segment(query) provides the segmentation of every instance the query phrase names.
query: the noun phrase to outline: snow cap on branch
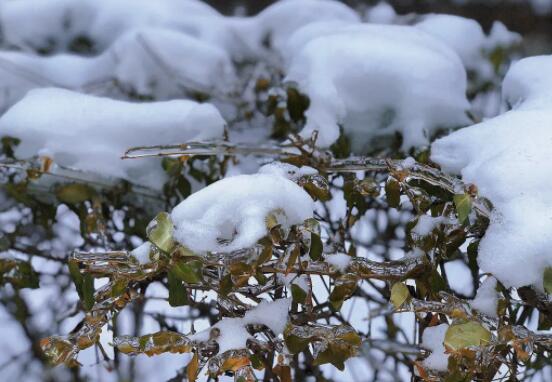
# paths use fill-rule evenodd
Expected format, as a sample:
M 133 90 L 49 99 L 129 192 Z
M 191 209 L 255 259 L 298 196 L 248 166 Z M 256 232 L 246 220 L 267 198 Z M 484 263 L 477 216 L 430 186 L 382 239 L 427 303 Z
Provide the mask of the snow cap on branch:
M 175 226 L 175 239 L 194 252 L 230 252 L 251 247 L 260 239 L 268 234 L 267 217 L 271 214 L 285 227 L 300 223 L 313 216 L 314 202 L 305 190 L 281 174 L 274 172 L 229 177 L 216 182 L 193 194 L 174 208 L 170 216 Z

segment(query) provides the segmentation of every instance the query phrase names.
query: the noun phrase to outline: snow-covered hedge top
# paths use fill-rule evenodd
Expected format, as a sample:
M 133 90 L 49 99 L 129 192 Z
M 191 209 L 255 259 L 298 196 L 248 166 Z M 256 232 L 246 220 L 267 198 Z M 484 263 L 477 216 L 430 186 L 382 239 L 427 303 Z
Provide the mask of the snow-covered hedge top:
M 166 29 L 150 29 L 131 30 L 121 37 L 106 53 L 110 59 L 99 64 L 99 70 L 112 71 L 112 78 L 138 94 L 154 96 L 156 98 L 168 98 L 182 93 L 183 89 L 207 93 L 225 93 L 229 91 L 236 80 L 234 69 L 230 57 L 225 50 L 186 34 Z
M 476 73 L 483 79 L 490 79 L 493 75 L 493 68 L 491 63 L 486 56 L 495 49 L 499 47 L 507 47 L 520 42 L 521 36 L 516 33 L 510 32 L 499 22 L 495 22 L 488 36 L 486 36 L 481 26 L 477 21 L 459 16 L 442 14 L 432 14 L 424 16 L 422 21 L 416 24 L 416 27 L 425 31 L 442 40 L 458 54 L 467 69 Z
M 216 109 L 211 104 L 201 104 L 187 100 L 147 103 L 131 103 L 86 95 L 61 89 L 48 88 L 33 90 L 0 118 L 0 135 L 7 135 L 20 138 L 22 142 L 17 148 L 16 155 L 22 158 L 38 155 L 49 156 L 58 164 L 105 175 L 127 179 L 136 183 L 160 189 L 165 177 L 158 161 L 147 162 L 125 161 L 119 159 L 127 148 L 133 146 L 218 138 L 222 136 L 225 122 Z
M 94 48 L 100 51 L 106 48 L 119 36 L 130 29 L 149 27 L 166 27 L 188 29 L 192 32 L 200 33 L 193 27 L 199 25 L 192 20 L 220 16 L 218 12 L 205 3 L 195 0 L 157 0 L 153 2 L 148 0 L 19 0 L 0 3 L 0 19 L 4 40 L 7 45 L 25 49 L 60 51 L 66 50 L 77 38 L 86 38 L 95 44 Z
M 470 108 L 466 96 L 466 73 L 456 53 L 440 41 L 415 27 L 382 25 L 358 25 L 329 29 L 318 38 L 313 32 L 311 41 L 303 39 L 304 45 L 291 61 L 288 72 L 287 81 L 296 82 L 301 90 L 310 97 L 310 106 L 306 113 L 307 123 L 301 134 L 308 136 L 315 129 L 320 131 L 318 144 L 329 147 L 339 136 L 339 125 L 343 126 L 347 134 L 353 137 L 353 150 L 360 152 L 373 137 L 401 132 L 403 139 L 403 148 L 428 144 L 430 134 L 439 127 L 454 127 L 469 123 L 465 112 Z
M 504 81 L 503 96 L 515 109 L 476 125 L 458 131 L 432 144 L 432 159 L 448 171 L 461 174 L 465 182 L 476 184 L 481 195 L 490 199 L 495 208 L 490 226 L 480 244 L 478 260 L 482 269 L 493 274 L 507 287 L 518 287 L 532 284 L 542 289 L 544 268 L 552 265 L 552 193 L 552 166 L 548 165 L 552 154 L 552 101 L 549 84 L 552 73 L 552 57 L 531 57 L 520 61 L 511 68 Z
M 314 22 L 337 20 L 349 23 L 355 23 L 360 22 L 360 17 L 356 12 L 344 4 L 337 1 L 329 0 L 282 0 L 274 3 L 262 11 L 257 15 L 248 19 L 244 19 L 242 25 L 238 26 L 240 36 L 243 40 L 248 42 L 251 52 L 256 52 L 263 51 L 267 43 L 270 48 L 281 51 L 288 39 L 295 31 L 308 24 Z
M 34 88 L 56 86 L 78 91 L 105 93 L 117 83 L 122 89 L 130 93 L 162 99 L 167 99 L 181 94 L 185 91 L 215 94 L 225 94 L 231 91 L 236 81 L 236 76 L 231 59 L 225 50 L 186 34 L 168 29 L 147 28 L 129 31 L 123 35 L 107 50 L 99 56 L 87 57 L 71 54 L 60 54 L 49 56 L 39 56 L 34 54 L 18 52 L 0 52 L 0 70 L 6 95 L 0 102 L 1 109 L 5 109 L 22 98 L 27 91 Z
M 267 218 L 271 213 L 284 227 L 298 224 L 313 216 L 314 203 L 308 193 L 292 181 L 277 172 L 270 172 L 251 175 L 239 175 L 220 180 L 191 195 L 172 210 L 171 218 L 175 226 L 174 236 L 177 241 L 196 253 L 213 252 L 229 252 L 251 247 L 268 233 Z

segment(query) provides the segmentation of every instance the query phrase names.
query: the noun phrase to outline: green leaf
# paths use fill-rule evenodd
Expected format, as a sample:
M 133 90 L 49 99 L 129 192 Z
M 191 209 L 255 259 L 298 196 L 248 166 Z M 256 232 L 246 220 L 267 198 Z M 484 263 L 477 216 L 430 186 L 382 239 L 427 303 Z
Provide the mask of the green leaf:
M 449 327 L 446 332 L 444 342 L 445 346 L 455 351 L 473 346 L 479 346 L 488 344 L 492 339 L 491 332 L 484 327 L 479 323 L 475 321 L 468 321 L 462 323 L 454 324 Z
M 58 200 L 64 203 L 74 205 L 81 203 L 87 200 L 91 200 L 96 194 L 96 191 L 91 187 L 85 184 L 77 183 L 70 184 L 64 185 L 56 188 L 55 193 Z
M 458 217 L 459 222 L 462 224 L 466 221 L 471 211 L 472 207 L 472 199 L 470 195 L 466 194 L 455 194 L 453 199 Z
M 82 295 L 82 300 L 85 310 L 90 311 L 94 305 L 95 302 L 94 297 L 94 278 L 89 274 L 83 275 L 82 291 L 83 297 Z
M 346 274 L 342 275 L 335 280 L 335 286 L 330 295 L 329 298 L 330 303 L 335 310 L 339 310 L 345 300 L 352 296 L 356 290 L 357 286 L 358 276 L 354 274 Z
M 316 261 L 321 259 L 322 251 L 323 253 L 323 244 L 321 239 L 319 235 L 315 233 L 311 233 L 311 243 L 310 248 L 309 255 L 311 259 Z
M 400 184 L 395 178 L 389 177 L 386 183 L 385 188 L 386 197 L 388 205 L 393 208 L 398 208 L 400 205 L 400 193 L 401 189 Z
M 198 284 L 202 282 L 202 277 L 203 265 L 201 261 L 197 260 L 178 260 L 173 266 L 171 270 L 174 274 L 174 276 L 187 284 Z
M 299 304 L 304 304 L 307 296 L 307 292 L 302 288 L 298 285 L 294 284 L 291 285 L 291 290 L 292 298 L 293 302 Z
M 174 307 L 188 305 L 189 303 L 187 292 L 182 283 L 182 281 L 176 274 L 174 270 L 169 270 L 167 274 L 169 296 L 168 300 L 170 305 Z
M 390 300 L 396 309 L 400 308 L 411 296 L 408 288 L 405 284 L 398 282 L 400 283 L 395 283 L 391 289 L 391 293 Z
M 114 282 L 112 287 L 111 290 L 111 297 L 118 297 L 122 295 L 126 290 L 128 285 L 128 280 L 124 279 L 119 279 Z
M 292 354 L 296 354 L 304 350 L 308 345 L 311 339 L 307 338 L 302 338 L 294 334 L 295 327 L 288 323 L 284 332 L 284 340 L 286 345 L 288 349 Z
M 543 286 L 546 293 L 552 295 L 552 267 L 548 267 L 544 269 Z
M 78 294 L 80 299 L 82 300 L 83 298 L 83 277 L 79 269 L 78 262 L 75 260 L 69 260 L 68 263 L 69 272 L 72 279 L 75 285 Z
M 163 251 L 168 253 L 174 248 L 175 244 L 173 237 L 174 227 L 169 214 L 165 212 L 160 212 L 150 223 L 146 229 L 147 236 L 150 241 L 159 248 Z

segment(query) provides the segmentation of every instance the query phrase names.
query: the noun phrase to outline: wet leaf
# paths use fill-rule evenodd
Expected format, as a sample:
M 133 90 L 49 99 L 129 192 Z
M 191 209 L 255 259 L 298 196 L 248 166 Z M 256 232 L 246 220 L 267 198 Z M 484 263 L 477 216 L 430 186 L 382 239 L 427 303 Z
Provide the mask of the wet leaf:
M 479 346 L 488 344 L 491 340 L 491 332 L 488 330 L 479 323 L 475 321 L 468 321 L 463 323 L 453 324 L 447 329 L 444 342 L 445 346 L 455 351 L 474 346 Z
M 161 354 L 166 352 L 175 353 L 188 353 L 192 351 L 192 342 L 185 336 L 179 333 L 170 331 L 161 331 L 159 332 L 139 337 L 125 336 L 121 336 L 114 339 L 114 344 L 121 353 L 133 355 L 143 353 L 150 356 Z
M 188 305 L 189 303 L 187 292 L 182 283 L 182 280 L 178 277 L 173 268 L 167 272 L 168 286 L 168 290 L 169 294 L 168 301 L 170 305 L 174 307 Z
M 400 204 L 400 196 L 401 188 L 400 184 L 395 178 L 389 177 L 386 183 L 385 188 L 386 197 L 388 205 L 393 208 L 399 208 Z
M 59 201 L 68 204 L 75 205 L 91 199 L 96 195 L 96 191 L 91 187 L 85 184 L 77 183 L 69 184 L 57 187 L 55 191 L 55 194 Z
M 472 199 L 470 195 L 466 194 L 455 194 L 453 199 L 458 217 L 459 222 L 462 224 L 466 221 L 471 211 L 472 205 Z
M 89 274 L 83 275 L 82 291 L 83 295 L 81 300 L 86 311 L 90 311 L 94 305 L 95 302 L 94 297 L 94 278 Z
M 163 251 L 168 253 L 174 248 L 175 244 L 173 237 L 174 227 L 169 214 L 165 212 L 160 212 L 150 223 L 146 229 L 146 233 L 149 240 L 155 245 Z
M 302 288 L 298 285 L 292 283 L 291 288 L 292 298 L 294 303 L 300 304 L 304 304 L 307 296 L 307 292 Z
M 358 276 L 354 274 L 346 274 L 338 277 L 335 281 L 335 285 L 329 297 L 330 303 L 335 310 L 339 310 L 345 300 L 352 296 L 355 291 L 357 287 Z
M 172 265 L 171 271 L 173 272 L 174 276 L 181 280 L 187 284 L 196 284 L 201 283 L 202 279 L 203 265 L 201 261 L 197 260 L 179 260 Z
M 124 279 L 119 279 L 114 282 L 112 287 L 111 290 L 111 297 L 118 297 L 122 295 L 126 291 L 128 284 L 128 280 Z
M 396 309 L 400 308 L 411 296 L 408 288 L 405 284 L 401 283 L 395 283 L 391 289 L 391 293 L 390 300 Z
M 311 243 L 309 253 L 309 255 L 311 259 L 316 261 L 321 259 L 321 257 L 323 250 L 323 244 L 321 239 L 319 235 L 315 233 L 311 233 Z

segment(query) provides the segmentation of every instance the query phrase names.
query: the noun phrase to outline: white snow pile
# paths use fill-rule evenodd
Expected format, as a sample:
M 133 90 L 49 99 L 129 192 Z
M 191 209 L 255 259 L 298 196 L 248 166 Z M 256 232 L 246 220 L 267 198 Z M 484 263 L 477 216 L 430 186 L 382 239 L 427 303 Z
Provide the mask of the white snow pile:
M 481 313 L 485 314 L 491 317 L 497 317 L 498 315 L 497 311 L 498 303 L 498 299 L 499 295 L 496 289 L 497 283 L 496 279 L 493 277 L 489 277 L 485 279 L 478 289 L 476 296 L 470 303 L 471 307 L 475 309 Z
M 468 128 L 462 129 L 432 144 L 432 160 L 441 165 L 443 170 L 462 175 L 464 182 L 477 184 L 479 194 L 489 199 L 495 206 L 490 225 L 480 244 L 478 261 L 482 270 L 491 273 L 507 287 L 517 287 L 532 285 L 543 289 L 543 270 L 552 265 L 552 195 L 549 191 L 552 187 L 552 167 L 548 164 L 552 155 L 552 56 L 538 56 L 524 59 L 512 66 L 503 83 L 503 99 L 514 108 L 503 114 Z
M 422 346 L 432 352 L 423 362 L 424 366 L 432 370 L 445 372 L 448 368 L 448 356 L 445 352 L 444 341 L 446 332 L 449 327 L 449 324 L 442 324 L 435 326 L 426 328 L 423 333 L 422 338 Z
M 0 54 L 0 74 L 2 81 L 0 88 L 2 95 L 0 99 L 0 112 L 4 111 L 22 98 L 30 89 L 49 87 L 57 87 L 75 90 L 84 90 L 88 87 L 104 83 L 112 78 L 108 70 L 110 63 L 103 58 L 91 58 L 68 54 L 61 54 L 50 56 L 41 56 L 31 53 L 3 51 Z
M 165 176 L 158 161 L 145 162 L 119 159 L 128 147 L 135 146 L 220 138 L 223 133 L 225 122 L 215 107 L 209 104 L 201 104 L 187 100 L 146 103 L 133 103 L 86 95 L 61 89 L 48 88 L 32 90 L 18 103 L 11 108 L 0 119 L 0 135 L 14 136 L 22 140 L 16 151 L 16 155 L 22 159 L 37 155 L 51 157 L 56 164 L 104 175 L 126 179 L 141 185 L 157 188 L 162 186 Z
M 465 112 L 470 108 L 466 96 L 466 72 L 457 54 L 436 38 L 414 27 L 386 25 L 352 25 L 334 29 L 304 42 L 303 46 L 291 61 L 286 81 L 297 83 L 300 90 L 310 98 L 310 108 L 306 111 L 307 123 L 301 134 L 308 137 L 315 130 L 319 131 L 319 145 L 326 147 L 337 141 L 340 131 L 339 126 L 343 126 L 345 133 L 351 137 L 354 151 L 363 151 L 373 138 L 400 132 L 403 138 L 403 149 L 428 144 L 431 133 L 440 127 L 457 127 L 469 123 Z
M 196 253 L 215 252 L 230 252 L 251 247 L 268 233 L 266 218 L 271 214 L 285 227 L 300 223 L 313 216 L 314 202 L 305 190 L 287 178 L 278 174 L 259 173 L 251 175 L 238 175 L 220 180 L 191 195 L 172 210 L 171 218 L 175 226 L 174 236 L 177 241 Z
M 109 66 L 113 72 L 112 77 L 118 81 L 124 87 L 138 94 L 153 96 L 164 99 L 181 94 L 183 89 L 212 94 L 213 92 L 224 93 L 229 92 L 236 80 L 234 69 L 231 59 L 227 52 L 217 46 L 206 43 L 192 36 L 166 29 L 143 29 L 131 31 L 122 36 L 106 53 L 109 58 Z
M 112 42 L 125 32 L 132 29 L 150 27 L 163 27 L 183 30 L 195 35 L 201 35 L 214 41 L 219 29 L 219 24 L 223 23 L 223 17 L 209 5 L 197 0 L 158 0 L 154 2 L 147 0 L 20 0 L 0 3 L 0 23 L 2 27 L 4 43 L 8 46 L 25 50 L 66 51 L 77 38 L 86 38 L 93 44 L 96 51 L 101 51 L 108 47 Z M 210 23 L 210 31 L 206 29 Z M 225 38 L 220 38 L 221 44 Z
M 280 52 L 285 51 L 287 41 L 295 31 L 306 25 L 314 22 L 329 21 L 338 21 L 349 23 L 360 23 L 360 17 L 355 11 L 338 1 L 330 0 L 284 0 L 273 3 L 258 14 L 235 25 L 241 40 L 246 42 L 251 52 L 265 51 L 267 47 Z
M 1 87 L 4 96 L 0 102 L 1 109 L 5 109 L 20 99 L 30 89 L 45 87 L 60 87 L 83 92 L 106 91 L 116 83 L 127 93 L 163 99 L 179 96 L 186 92 L 198 92 L 223 95 L 231 92 L 237 80 L 230 56 L 220 48 L 183 33 L 167 29 L 158 29 L 151 28 L 129 31 L 122 36 L 107 50 L 101 55 L 93 57 L 86 57 L 70 54 L 60 54 L 49 56 L 40 56 L 31 53 L 0 51 L 0 73 L 3 79 Z
M 365 17 L 367 22 L 377 24 L 391 24 L 395 22 L 397 17 L 397 13 L 391 5 L 385 1 L 381 1 L 374 6 L 369 8 L 366 12 Z
M 476 73 L 480 79 L 491 79 L 494 74 L 494 69 L 488 57 L 496 48 L 508 48 L 515 44 L 521 43 L 521 35 L 508 31 L 506 27 L 500 22 L 495 22 L 488 36 L 477 21 L 459 16 L 442 14 L 430 14 L 424 16 L 421 22 L 417 23 L 416 27 L 436 37 L 444 42 L 458 54 L 467 70 Z
M 219 350 L 218 355 L 230 350 L 246 349 L 247 340 L 252 337 L 246 329 L 247 325 L 265 325 L 277 336 L 283 333 L 287 322 L 287 317 L 291 299 L 279 299 L 272 302 L 262 302 L 253 309 L 249 310 L 243 318 L 224 318 L 210 328 L 190 336 L 190 339 L 194 341 L 205 342 L 209 340 L 210 336 L 214 329 L 220 330 L 218 337 L 214 337 L 219 346 Z

